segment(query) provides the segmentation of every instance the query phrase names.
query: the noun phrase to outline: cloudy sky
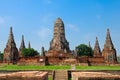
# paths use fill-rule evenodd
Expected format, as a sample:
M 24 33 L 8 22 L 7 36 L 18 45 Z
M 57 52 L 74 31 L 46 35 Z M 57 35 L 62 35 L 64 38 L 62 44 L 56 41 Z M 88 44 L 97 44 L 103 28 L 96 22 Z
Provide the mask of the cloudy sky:
M 91 45 L 94 49 L 95 39 L 97 35 L 101 49 L 103 48 L 106 36 L 106 32 L 107 28 L 109 28 L 111 33 L 111 37 L 115 48 L 116 48 L 118 56 L 119 55 L 120 55 L 120 9 L 120 0 L 0 0 L 0 51 L 4 52 L 3 51 L 6 45 L 8 38 L 10 25 L 11 26 L 13 27 L 14 38 L 17 46 L 19 48 L 21 42 L 21 38 L 24 34 L 26 47 L 28 46 L 28 42 L 30 41 L 32 47 L 40 52 L 41 51 L 41 47 L 44 46 L 47 51 L 49 48 L 49 43 L 53 37 L 53 29 L 54 21 L 59 17 L 64 21 L 65 27 L 66 38 L 70 44 L 70 48 L 73 50 L 77 45 L 82 44 L 88 44 L 89 40 L 91 43 Z

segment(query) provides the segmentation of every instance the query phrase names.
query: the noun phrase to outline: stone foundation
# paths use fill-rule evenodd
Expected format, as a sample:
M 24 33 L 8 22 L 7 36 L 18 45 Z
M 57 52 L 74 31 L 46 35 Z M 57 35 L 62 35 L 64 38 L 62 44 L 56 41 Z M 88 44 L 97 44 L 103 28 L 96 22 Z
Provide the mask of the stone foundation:
M 25 71 L 23 72 L 19 72 L 5 73 L 0 73 L 0 80 L 48 80 L 48 73 L 47 72 L 33 71 Z
M 72 80 L 120 80 L 120 75 L 119 74 L 115 74 L 102 72 L 72 72 Z

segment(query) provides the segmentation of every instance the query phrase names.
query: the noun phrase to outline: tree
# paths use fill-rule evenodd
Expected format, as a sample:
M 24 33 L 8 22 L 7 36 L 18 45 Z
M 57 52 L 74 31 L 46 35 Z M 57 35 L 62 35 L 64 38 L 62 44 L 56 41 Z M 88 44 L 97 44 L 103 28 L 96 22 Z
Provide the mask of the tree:
M 39 55 L 39 53 L 35 50 L 32 48 L 23 48 L 22 51 L 22 56 L 25 57 L 33 57 Z
M 77 46 L 77 52 L 78 56 L 93 56 L 93 52 L 92 48 L 87 46 L 88 45 L 83 44 L 79 44 L 81 45 Z

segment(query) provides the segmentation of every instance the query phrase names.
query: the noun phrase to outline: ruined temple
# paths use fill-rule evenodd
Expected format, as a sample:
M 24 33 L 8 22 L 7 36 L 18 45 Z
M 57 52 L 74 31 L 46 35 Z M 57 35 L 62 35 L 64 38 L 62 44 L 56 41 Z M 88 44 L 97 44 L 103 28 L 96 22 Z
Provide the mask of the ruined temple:
M 109 29 L 107 29 L 107 33 L 105 42 L 104 47 L 102 51 L 102 56 L 103 56 L 106 63 L 114 63 L 112 64 L 117 63 L 116 51 L 112 42 Z
M 25 47 L 24 36 L 25 35 L 22 35 L 22 39 L 21 44 L 19 50 L 19 56 L 22 57 L 22 49 L 26 48 Z
M 95 57 L 99 57 L 102 56 L 102 55 L 99 44 L 98 39 L 96 36 L 96 40 L 94 48 L 94 52 L 93 56 Z
M 50 55 L 48 54 L 52 55 L 51 54 L 56 52 L 56 54 L 59 53 L 57 54 L 62 53 L 69 53 L 70 51 L 69 47 L 69 43 L 66 39 L 65 35 L 65 31 L 64 24 L 61 18 L 57 18 L 54 24 L 54 31 L 53 38 L 50 43 L 50 47 L 48 52 L 49 53 L 45 55 Z
M 10 32 L 9 37 L 7 42 L 6 47 L 4 50 L 4 53 L 3 62 L 13 63 L 17 63 L 18 59 L 19 59 L 19 55 L 18 50 L 16 46 L 16 44 L 14 40 L 13 32 L 12 31 L 12 27 L 10 27 Z

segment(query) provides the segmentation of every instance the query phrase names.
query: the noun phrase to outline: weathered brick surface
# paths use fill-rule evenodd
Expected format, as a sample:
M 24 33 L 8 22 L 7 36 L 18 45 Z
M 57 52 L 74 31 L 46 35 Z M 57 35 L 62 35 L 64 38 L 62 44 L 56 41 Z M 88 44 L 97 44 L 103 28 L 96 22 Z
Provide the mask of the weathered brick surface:
M 16 46 L 16 44 L 14 40 L 13 31 L 12 33 L 12 28 L 11 26 L 10 31 L 9 37 L 7 42 L 6 47 L 4 50 L 4 54 L 3 61 L 9 63 L 17 63 L 18 59 L 19 59 L 19 55 L 18 50 Z
M 115 50 L 114 46 L 112 42 L 109 29 L 107 29 L 107 33 L 105 42 L 104 47 L 102 51 L 102 55 L 104 58 L 105 62 L 109 64 L 110 63 L 114 64 L 119 62 L 117 62 L 116 49 Z
M 57 70 L 55 71 L 54 80 L 68 80 L 68 72 L 65 70 Z
M 2 74 L 1 72 L 0 76 L 0 80 L 48 80 L 48 73 L 46 72 L 32 71 L 27 71 L 23 72 L 19 72 L 7 73 L 5 73 Z
M 65 51 L 63 52 L 68 53 L 70 51 L 69 46 L 69 42 L 66 40 L 65 35 L 64 23 L 63 23 L 62 19 L 58 18 L 57 18 L 54 24 L 54 33 L 53 38 L 50 43 L 50 50 Z
M 96 36 L 96 40 L 94 48 L 94 52 L 93 56 L 96 57 L 101 57 L 102 55 L 99 44 L 98 39 Z
M 72 72 L 72 80 L 120 80 L 120 75 L 119 74 L 115 74 L 102 72 Z
M 20 65 L 28 65 L 30 64 L 35 65 L 45 65 L 45 57 L 26 57 L 28 58 L 21 57 L 18 62 L 17 64 Z

